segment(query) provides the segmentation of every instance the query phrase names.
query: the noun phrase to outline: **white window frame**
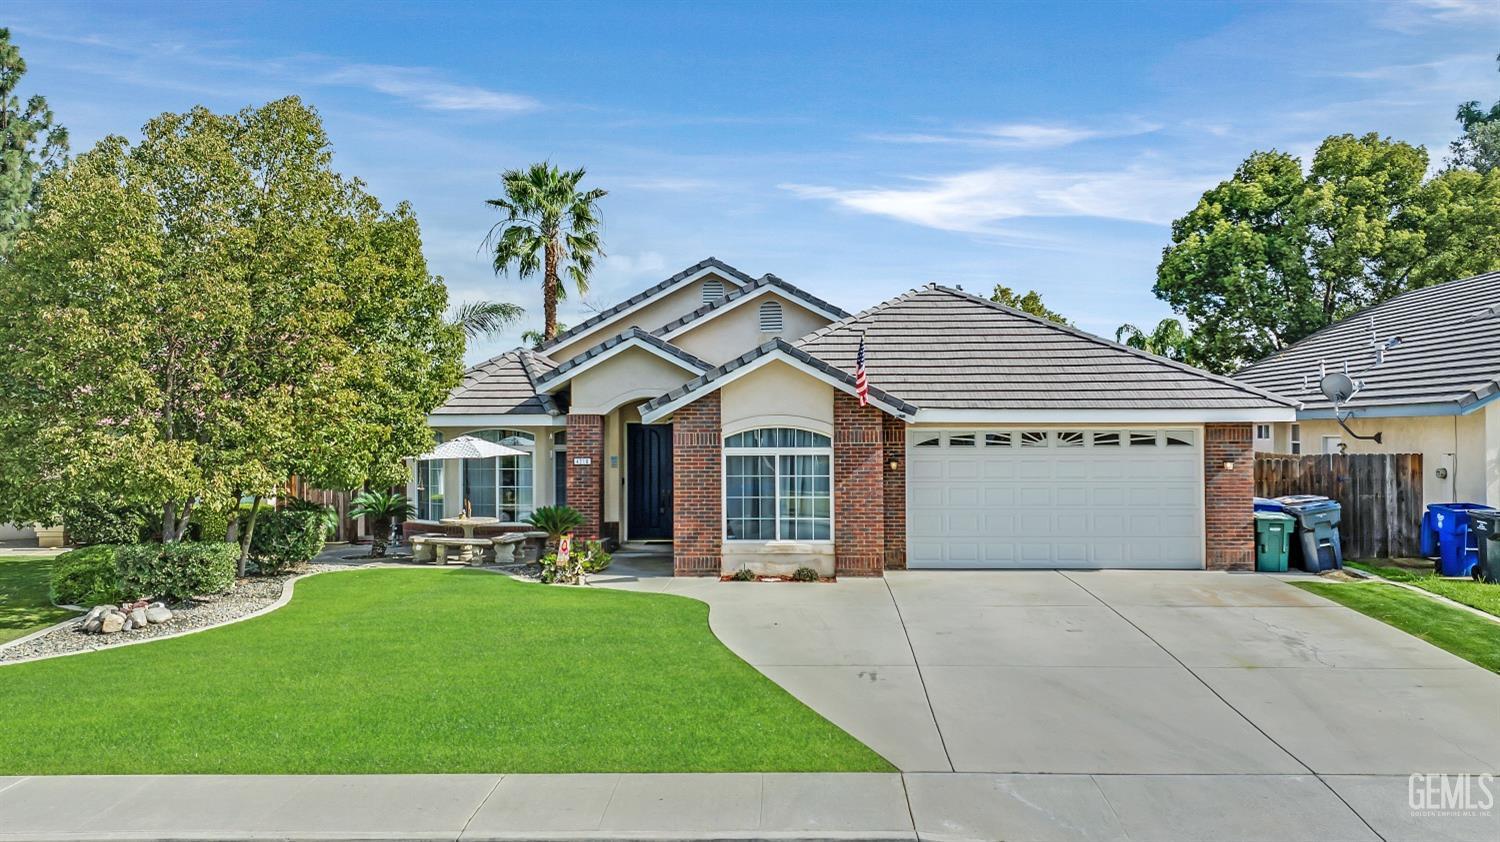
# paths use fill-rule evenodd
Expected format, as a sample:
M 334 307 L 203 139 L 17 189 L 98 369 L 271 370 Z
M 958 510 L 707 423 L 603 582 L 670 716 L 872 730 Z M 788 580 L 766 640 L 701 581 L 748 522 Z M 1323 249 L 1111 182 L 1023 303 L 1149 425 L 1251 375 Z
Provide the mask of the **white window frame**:
M 536 433 L 522 429 L 497 427 L 468 431 L 464 435 L 477 435 L 483 433 L 497 432 L 504 434 L 500 438 L 508 438 L 511 434 L 530 437 L 531 444 L 509 444 L 505 445 L 525 452 L 531 459 L 530 505 L 524 509 L 518 504 L 516 508 L 517 520 L 511 521 L 502 520 L 499 525 L 521 525 L 537 506 L 536 491 L 537 450 Z M 501 470 L 498 465 L 498 459 L 511 457 L 491 457 L 495 463 L 495 506 L 494 513 L 474 512 L 475 517 L 488 517 L 497 516 L 502 509 L 501 489 L 513 486 L 500 486 Z M 460 495 L 459 508 L 463 505 L 464 489 L 468 487 L 467 476 L 469 460 L 461 458 L 459 483 Z
M 1323 435 L 1320 439 L 1321 451 L 1323 455 L 1337 454 L 1342 452 L 1342 437 L 1338 435 Z
M 444 486 L 446 479 L 446 463 L 442 460 L 418 460 L 416 464 L 417 480 L 415 507 L 416 511 L 415 520 L 428 521 L 439 521 L 445 516 L 446 496 Z M 434 464 L 436 466 L 437 482 L 437 500 L 433 499 L 432 481 Z M 435 502 L 439 509 L 433 514 L 432 507 Z
M 1292 455 L 1302 455 L 1302 450 L 1301 429 L 1300 424 L 1294 423 L 1290 425 L 1289 442 L 1289 448 Z
M 759 427 L 746 429 L 723 435 L 721 439 L 721 536 L 724 543 L 740 546 L 762 544 L 790 544 L 833 545 L 836 532 L 835 484 L 834 479 L 835 467 L 831 435 L 811 429 L 781 425 L 776 427 Z M 824 539 L 781 538 L 781 456 L 798 456 L 823 455 L 828 457 L 829 471 L 829 537 Z M 773 511 L 774 537 L 770 539 L 758 538 L 731 538 L 728 529 L 728 461 L 731 456 L 766 456 L 771 458 L 775 468 L 773 476 Z M 732 436 L 763 429 L 794 429 L 829 438 L 830 444 L 825 447 L 731 447 L 726 443 Z
M 1255 425 L 1255 439 L 1262 441 L 1268 441 L 1272 439 L 1272 425 L 1267 423 L 1259 423 Z

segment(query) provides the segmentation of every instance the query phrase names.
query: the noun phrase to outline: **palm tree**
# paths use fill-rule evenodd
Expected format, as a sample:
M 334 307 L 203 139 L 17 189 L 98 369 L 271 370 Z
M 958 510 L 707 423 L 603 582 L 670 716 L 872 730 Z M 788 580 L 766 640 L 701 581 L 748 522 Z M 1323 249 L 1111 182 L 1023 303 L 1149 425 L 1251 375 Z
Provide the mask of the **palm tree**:
M 1131 324 L 1121 325 L 1116 332 L 1116 340 L 1122 344 L 1180 362 L 1186 362 L 1190 351 L 1190 336 L 1180 321 L 1174 318 L 1167 318 L 1160 321 L 1150 334 Z
M 542 273 L 544 316 L 543 339 L 552 339 L 557 333 L 557 303 L 567 295 L 561 279 L 565 272 L 580 296 L 586 294 L 596 257 L 604 254 L 599 236 L 598 201 L 608 193 L 603 189 L 579 190 L 579 183 L 587 172 L 582 168 L 566 172 L 543 161 L 524 170 L 508 170 L 501 175 L 506 197 L 487 200 L 487 204 L 502 210 L 507 217 L 492 228 L 485 244 L 494 250 L 493 268 L 497 275 L 504 275 L 513 268 L 521 280 Z
M 497 333 L 516 321 L 524 314 L 524 309 L 518 305 L 506 302 L 475 301 L 461 303 L 456 309 L 452 321 L 463 330 L 467 338 L 475 339 Z
M 393 520 L 412 518 L 415 513 L 414 506 L 400 493 L 381 491 L 363 491 L 355 497 L 349 510 L 349 517 L 364 517 L 370 521 L 371 541 L 371 557 L 377 558 L 384 557 Z

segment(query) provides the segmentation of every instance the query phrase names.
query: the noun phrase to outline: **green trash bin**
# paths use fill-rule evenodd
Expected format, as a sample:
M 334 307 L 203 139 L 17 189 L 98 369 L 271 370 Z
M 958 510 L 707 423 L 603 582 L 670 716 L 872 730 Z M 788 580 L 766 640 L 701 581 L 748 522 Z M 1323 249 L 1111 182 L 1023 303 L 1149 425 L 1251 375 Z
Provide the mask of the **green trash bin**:
M 1292 536 L 1294 532 L 1295 518 L 1284 513 L 1264 511 L 1254 511 L 1256 534 L 1256 569 L 1260 572 L 1287 572 L 1288 562 Z

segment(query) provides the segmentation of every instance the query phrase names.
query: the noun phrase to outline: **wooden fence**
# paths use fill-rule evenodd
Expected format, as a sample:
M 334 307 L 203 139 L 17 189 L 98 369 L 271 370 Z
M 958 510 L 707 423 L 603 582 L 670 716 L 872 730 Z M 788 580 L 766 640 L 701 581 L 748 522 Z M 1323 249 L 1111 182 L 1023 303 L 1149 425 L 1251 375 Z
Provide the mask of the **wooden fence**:
M 337 525 L 330 540 L 341 541 L 351 541 L 361 537 L 358 520 L 348 515 L 355 492 L 335 491 L 315 488 L 294 476 L 287 490 L 294 496 L 322 505 L 332 507 L 338 515 Z
M 1277 497 L 1296 494 L 1318 494 L 1337 500 L 1342 505 L 1341 537 L 1345 559 L 1420 556 L 1419 534 L 1422 511 L 1422 456 L 1418 453 L 1394 454 L 1330 454 L 1297 456 L 1273 454 L 1258 454 L 1255 465 L 1255 494 L 1262 497 Z

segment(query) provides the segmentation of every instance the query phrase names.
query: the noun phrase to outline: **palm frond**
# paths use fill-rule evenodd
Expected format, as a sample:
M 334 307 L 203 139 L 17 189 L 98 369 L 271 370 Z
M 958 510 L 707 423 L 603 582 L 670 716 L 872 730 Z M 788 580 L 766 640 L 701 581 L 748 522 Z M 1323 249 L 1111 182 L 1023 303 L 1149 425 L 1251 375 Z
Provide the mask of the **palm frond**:
M 470 339 L 496 334 L 522 317 L 525 311 L 518 305 L 507 302 L 485 301 L 471 301 L 462 303 L 456 309 L 452 322 L 460 327 Z

